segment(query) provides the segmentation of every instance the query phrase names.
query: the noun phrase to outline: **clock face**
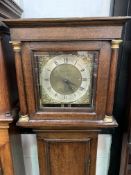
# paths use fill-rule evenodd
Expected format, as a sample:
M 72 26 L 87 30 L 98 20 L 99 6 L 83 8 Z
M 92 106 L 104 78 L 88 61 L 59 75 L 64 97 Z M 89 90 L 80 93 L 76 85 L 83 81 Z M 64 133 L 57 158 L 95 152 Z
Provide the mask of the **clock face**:
M 83 51 L 78 51 L 80 52 L 70 53 L 65 53 L 67 52 L 59 53 L 46 53 L 39 57 L 40 59 L 40 68 L 39 79 L 40 83 L 41 101 L 42 104 L 89 104 L 91 101 L 91 90 L 92 80 L 93 60 L 92 55 L 87 52 Z

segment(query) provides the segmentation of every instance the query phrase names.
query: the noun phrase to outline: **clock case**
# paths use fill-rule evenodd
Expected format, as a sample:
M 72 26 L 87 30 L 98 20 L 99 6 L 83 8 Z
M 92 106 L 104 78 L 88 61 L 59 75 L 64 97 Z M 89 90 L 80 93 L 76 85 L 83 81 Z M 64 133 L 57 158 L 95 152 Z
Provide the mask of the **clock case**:
M 90 18 L 56 19 L 38 19 L 4 20 L 4 23 L 10 28 L 11 36 L 11 42 L 14 48 L 16 69 L 20 104 L 20 117 L 18 125 L 25 127 L 30 127 L 53 128 L 51 129 L 60 128 L 96 128 L 115 127 L 117 124 L 112 114 L 114 98 L 115 84 L 117 63 L 119 44 L 122 42 L 121 37 L 123 29 L 123 26 L 130 17 L 109 17 L 107 18 Z M 33 54 L 36 52 L 66 52 L 66 51 L 70 52 L 79 51 L 89 51 L 98 53 L 95 65 L 97 68 L 93 70 L 94 84 L 92 90 L 93 93 L 92 98 L 93 104 L 89 107 L 77 107 L 73 108 L 61 107 L 46 107 L 40 108 L 39 103 L 38 85 L 37 78 L 39 69 L 35 65 L 35 60 Z

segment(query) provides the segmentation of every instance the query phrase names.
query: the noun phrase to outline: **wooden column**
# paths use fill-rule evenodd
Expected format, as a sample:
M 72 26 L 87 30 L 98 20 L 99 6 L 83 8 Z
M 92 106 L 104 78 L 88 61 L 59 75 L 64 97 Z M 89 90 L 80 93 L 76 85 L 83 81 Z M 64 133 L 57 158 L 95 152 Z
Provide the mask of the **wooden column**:
M 110 70 L 110 74 L 108 88 L 107 100 L 106 109 L 106 115 L 104 121 L 107 122 L 112 122 L 113 120 L 112 114 L 113 110 L 114 98 L 115 86 L 116 74 L 117 66 L 118 56 L 119 46 L 122 41 L 123 40 L 112 40 L 111 47 L 112 51 L 111 55 Z
M 2 83 L 0 85 L 1 86 L 0 89 L 0 113 L 4 113 L 6 111 L 10 111 L 10 102 L 8 96 L 9 98 L 9 93 L 7 79 L 6 71 L 5 66 L 6 68 L 5 62 L 4 55 L 2 47 L 2 38 L 0 38 L 0 80 Z
M 21 42 L 17 41 L 13 41 L 9 43 L 12 43 L 14 52 L 15 54 L 15 61 L 16 69 L 17 81 L 18 87 L 19 97 L 20 99 L 19 98 L 20 106 L 20 117 L 19 121 L 28 121 L 27 108 L 26 97 L 24 84 L 23 69 L 22 63 L 21 50 Z

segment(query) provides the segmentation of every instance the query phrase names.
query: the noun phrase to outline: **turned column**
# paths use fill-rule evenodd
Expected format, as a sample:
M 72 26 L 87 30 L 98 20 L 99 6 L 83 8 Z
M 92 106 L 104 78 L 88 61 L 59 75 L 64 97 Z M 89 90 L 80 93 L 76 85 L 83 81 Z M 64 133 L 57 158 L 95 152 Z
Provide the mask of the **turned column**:
M 12 44 L 15 56 L 16 73 L 17 77 L 18 91 L 19 95 L 20 109 L 20 117 L 19 121 L 28 121 L 27 109 L 26 96 L 24 84 L 23 69 L 22 61 L 21 50 L 21 42 L 17 41 L 11 41 L 10 43 Z
M 118 56 L 119 46 L 121 42 L 122 44 L 122 40 L 112 40 L 111 45 L 111 55 L 110 70 L 110 74 L 108 88 L 107 98 L 106 111 L 106 115 L 104 121 L 107 122 L 113 122 L 112 112 L 113 112 L 114 96 L 115 88 L 116 74 L 117 68 Z

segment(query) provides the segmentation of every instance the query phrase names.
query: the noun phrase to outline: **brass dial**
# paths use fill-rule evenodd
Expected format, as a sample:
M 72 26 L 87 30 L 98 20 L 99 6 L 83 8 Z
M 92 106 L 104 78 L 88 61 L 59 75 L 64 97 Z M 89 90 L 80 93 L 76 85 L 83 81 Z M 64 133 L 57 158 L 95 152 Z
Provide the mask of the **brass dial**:
M 44 94 L 44 96 L 43 100 L 48 101 L 45 103 L 53 103 L 60 104 L 65 103 L 63 104 L 80 103 L 86 103 L 89 101 L 88 96 L 91 83 L 91 74 L 92 68 L 90 64 L 88 64 L 88 61 L 84 61 L 90 58 L 84 56 L 78 55 L 80 56 L 69 54 L 61 54 L 63 55 L 58 55 L 51 58 L 46 62 L 42 68 L 40 76 L 40 82 L 42 89 L 42 94 Z M 84 100 L 83 102 L 83 96 L 85 95 Z

